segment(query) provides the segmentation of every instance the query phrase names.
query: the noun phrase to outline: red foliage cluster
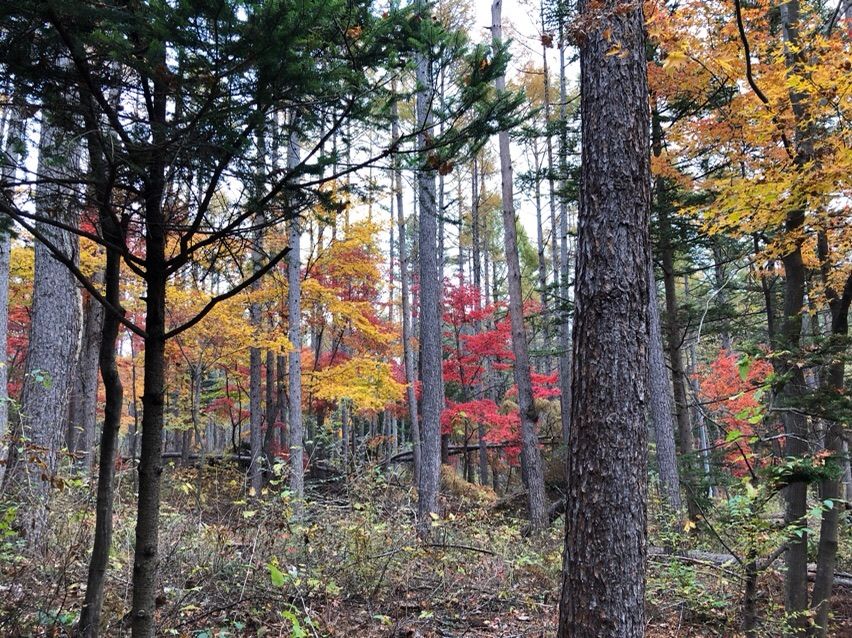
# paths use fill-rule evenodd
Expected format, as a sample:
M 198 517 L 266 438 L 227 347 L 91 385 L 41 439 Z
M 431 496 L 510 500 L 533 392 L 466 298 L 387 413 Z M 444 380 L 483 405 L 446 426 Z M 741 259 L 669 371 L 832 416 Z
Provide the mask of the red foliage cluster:
M 777 428 L 767 423 L 763 417 L 761 400 L 762 390 L 772 369 L 771 363 L 762 359 L 750 360 L 748 364 L 741 364 L 741 357 L 737 353 L 721 350 L 713 361 L 696 375 L 700 385 L 700 399 L 717 422 L 727 431 L 726 437 L 716 442 L 725 449 L 725 458 L 733 473 L 740 476 L 748 473 L 748 465 L 760 465 L 749 440 L 756 436 L 774 434 Z

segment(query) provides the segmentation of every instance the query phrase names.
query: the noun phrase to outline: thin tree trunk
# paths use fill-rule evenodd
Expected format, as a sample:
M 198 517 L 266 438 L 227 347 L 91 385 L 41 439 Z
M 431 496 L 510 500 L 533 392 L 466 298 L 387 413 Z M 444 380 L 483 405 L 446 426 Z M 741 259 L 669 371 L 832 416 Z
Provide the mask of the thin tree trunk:
M 438 294 L 439 311 L 438 309 L 439 326 L 443 316 L 442 298 L 443 294 L 443 283 L 445 264 L 445 192 L 444 175 L 439 173 L 437 181 L 438 185 L 436 214 L 438 222 L 438 230 L 437 234 L 438 246 L 437 256 L 439 289 Z M 448 449 L 450 445 L 451 433 L 441 431 L 441 464 L 449 463 Z M 442 381 L 439 385 L 438 413 L 440 422 L 440 415 L 446 405 L 445 386 Z M 437 96 L 438 108 L 443 104 L 444 96 L 444 77 L 442 72 L 440 78 L 439 92 Z M 444 130 L 444 123 L 441 119 L 438 134 L 443 136 Z
M 8 353 L 7 348 L 8 338 L 9 282 L 11 259 L 11 227 L 0 228 L 0 486 L 2 486 L 5 472 L 7 452 L 6 446 L 9 423 L 8 365 Z M 21 159 L 24 147 L 23 139 L 25 130 L 25 121 L 22 108 L 13 102 L 8 108 L 8 122 L 6 139 L 4 140 L 3 155 L 0 159 L 0 178 L 4 184 L 12 185 L 18 164 Z M 1 195 L 11 201 L 14 197 L 14 191 L 10 188 Z M 11 220 L 5 217 L 3 224 L 11 224 Z
M 542 45 L 542 67 L 544 86 L 544 93 L 545 137 L 547 153 L 547 172 L 549 216 L 551 231 L 551 254 L 554 297 L 553 302 L 553 310 L 557 310 L 559 297 L 560 271 L 559 246 L 557 232 L 556 200 L 557 196 L 554 176 L 556 168 L 553 155 L 553 145 L 550 124 L 551 126 L 550 76 L 547 52 L 548 47 L 543 38 Z M 545 4 L 542 0 L 541 9 L 542 32 L 546 32 Z M 562 101 L 565 102 L 565 96 L 561 96 Z M 560 72 L 564 75 L 564 69 Z
M 420 432 L 415 385 L 416 378 L 412 340 L 412 322 L 409 279 L 409 260 L 407 250 L 401 169 L 395 164 L 394 169 L 396 207 L 398 231 L 401 302 L 403 350 L 408 411 L 413 454 L 413 468 L 414 484 L 419 486 L 421 461 L 421 449 Z M 392 136 L 394 140 L 399 140 L 399 121 L 397 103 L 393 102 Z
M 138 482 L 139 486 L 134 553 L 132 611 L 132 638 L 153 638 L 155 633 L 155 605 L 159 564 L 159 535 L 160 491 L 162 471 L 162 437 L 164 417 L 166 363 L 165 359 L 166 287 L 168 276 L 166 261 L 166 220 L 162 204 L 165 192 L 165 156 L 160 153 L 153 153 L 146 168 L 146 186 L 144 191 L 145 235 L 146 324 L 141 447 L 138 469 Z M 155 148 L 163 148 L 165 144 L 167 101 L 166 87 L 159 81 L 155 81 L 151 104 L 152 143 Z M 165 51 L 160 62 L 165 65 Z
M 670 510 L 675 516 L 680 517 L 682 506 L 680 494 L 680 483 L 675 445 L 673 415 L 668 371 L 665 364 L 659 313 L 653 269 L 650 265 L 649 270 L 649 311 L 648 315 L 649 329 L 649 407 L 656 440 L 656 454 L 659 467 L 661 488 L 666 502 Z
M 478 176 L 478 160 L 476 155 L 473 159 L 472 172 L 471 212 L 472 220 L 472 229 L 473 285 L 476 292 L 476 307 L 478 315 L 482 309 L 481 270 L 480 216 L 479 209 Z M 481 485 L 488 485 L 488 464 L 487 445 L 485 439 L 485 425 L 480 422 L 477 426 L 479 470 L 479 481 Z M 489 372 L 486 360 L 482 378 L 483 390 L 487 391 Z M 481 321 L 477 320 L 475 328 L 476 333 L 481 333 Z
M 626 13 L 616 17 L 617 0 L 606 0 L 595 11 L 597 28 L 580 43 L 582 132 L 582 158 L 575 298 L 573 400 L 569 444 L 565 555 L 558 636 L 562 638 L 640 638 L 645 634 L 644 589 L 646 546 L 646 432 L 650 242 L 648 228 L 650 205 L 649 119 L 644 24 L 641 5 L 632 5 Z M 602 33 L 605 28 L 625 53 L 616 57 L 608 54 L 612 44 Z M 580 2 L 581 19 L 593 10 L 591 1 Z
M 266 428 L 264 433 L 263 448 L 267 472 L 272 468 L 273 460 L 273 444 L 275 437 L 277 426 L 277 402 L 275 381 L 276 377 L 275 368 L 276 360 L 274 352 L 268 349 L 266 353 L 265 396 L 265 418 Z
M 509 296 L 509 309 L 512 338 L 512 348 L 515 360 L 513 368 L 515 384 L 517 388 L 521 427 L 521 462 L 522 476 L 528 499 L 528 513 L 533 531 L 540 531 L 549 524 L 547 512 L 548 506 L 544 490 L 544 479 L 536 429 L 538 416 L 533 399 L 527 337 L 524 324 L 520 268 L 518 252 L 516 221 L 513 198 L 513 180 L 508 131 L 501 131 L 498 136 L 501 168 L 503 225 Z M 492 4 L 492 39 L 496 46 L 502 41 L 502 0 L 495 0 Z M 505 78 L 501 76 L 496 79 L 496 88 L 499 94 L 505 91 Z
M 279 442 L 282 448 L 287 449 L 289 440 L 288 435 L 288 420 L 287 385 L 286 381 L 287 369 L 287 355 L 280 354 L 276 356 L 277 363 L 276 370 L 276 382 L 277 404 L 276 413 L 280 422 Z
M 784 231 L 794 239 L 791 249 L 782 258 L 784 269 L 784 297 L 782 326 L 778 333 L 777 350 L 791 353 L 787 359 L 779 361 L 780 372 L 787 378 L 781 389 L 779 398 L 784 407 L 795 407 L 808 390 L 803 370 L 797 363 L 799 355 L 805 292 L 806 268 L 804 264 L 799 234 L 805 225 L 806 210 L 797 207 L 787 212 Z M 799 480 L 792 483 L 785 489 L 786 503 L 785 519 L 789 525 L 801 525 L 804 529 L 802 535 L 790 539 L 786 553 L 785 610 L 791 617 L 791 635 L 801 636 L 805 634 L 809 620 L 804 613 L 808 608 L 807 571 L 807 482 Z M 814 158 L 811 127 L 805 105 L 806 97 L 791 88 L 790 98 L 796 125 L 796 167 L 804 166 Z M 798 51 L 800 44 L 798 28 L 800 19 L 798 0 L 788 0 L 780 5 L 782 31 L 786 48 L 786 66 L 791 73 L 801 73 Z M 785 431 L 786 456 L 794 458 L 805 456 L 809 451 L 809 436 L 807 416 L 795 410 L 786 410 L 782 415 Z
M 340 410 L 341 420 L 341 449 L 342 463 L 345 473 L 349 472 L 351 440 L 350 427 L 349 409 L 347 400 L 344 398 L 341 402 Z
M 249 424 L 250 454 L 251 458 L 248 470 L 248 480 L 251 494 L 259 497 L 263 481 L 263 438 L 262 431 L 264 420 L 261 402 L 262 390 L 261 352 L 259 347 L 254 346 L 249 349 Z M 256 144 L 256 175 L 254 187 L 256 197 L 260 197 L 264 187 L 263 181 L 265 173 L 266 149 L 264 126 L 258 128 Z M 263 232 L 260 228 L 263 224 L 263 212 L 258 212 L 254 221 L 258 228 L 254 233 L 251 256 L 252 270 L 256 271 L 261 266 L 262 256 Z M 256 335 L 260 332 L 262 324 L 262 315 L 260 301 L 253 299 L 249 308 L 249 321 Z M 259 280 L 252 285 L 252 291 L 257 295 L 261 284 Z
M 294 512 L 297 519 L 302 517 L 304 509 L 304 451 L 303 446 L 304 432 L 302 408 L 301 323 L 301 256 L 300 252 L 301 226 L 301 219 L 295 215 L 288 223 L 289 248 L 288 261 L 288 338 L 292 346 L 289 356 L 289 393 L 290 415 L 289 421 L 291 474 L 290 479 L 290 489 L 295 499 Z M 295 136 L 291 136 L 288 147 L 288 167 L 293 168 L 299 164 L 299 146 Z
M 839 471 L 837 477 L 823 478 L 820 483 L 820 497 L 824 502 L 830 500 L 831 506 L 824 509 L 822 513 L 817 560 L 817 568 L 812 595 L 812 608 L 815 613 L 812 635 L 818 638 L 824 638 L 827 634 L 834 573 L 837 560 L 838 541 L 841 511 L 841 482 L 844 456 L 843 423 L 836 421 L 827 421 L 825 429 L 825 449 L 831 456 Z M 841 395 L 844 388 L 845 364 L 845 348 L 849 333 L 848 318 L 849 308 L 852 301 L 852 276 L 848 276 L 843 291 L 828 291 L 832 319 L 830 341 L 832 355 L 823 383 L 828 393 Z M 820 244 L 826 246 L 825 236 L 820 236 Z
M 83 308 L 83 324 L 81 348 L 73 374 L 69 410 L 68 437 L 67 441 L 69 453 L 73 453 L 75 466 L 88 474 L 92 468 L 97 422 L 98 365 L 102 336 L 102 325 L 104 317 L 103 305 L 86 293 Z M 92 278 L 96 281 L 104 279 L 102 273 L 98 273 Z
M 712 243 L 712 250 L 714 262 L 714 281 L 717 292 L 717 304 L 724 312 L 728 312 L 728 296 L 726 288 L 726 275 L 724 261 L 724 256 L 719 238 L 713 238 Z M 730 328 L 730 321 L 725 317 L 720 331 L 721 347 L 726 351 L 730 352 L 732 349 L 732 338 Z
M 568 236 L 568 208 L 565 190 L 568 170 L 567 159 L 568 146 L 567 133 L 567 86 L 565 56 L 564 17 L 559 16 L 559 41 L 560 73 L 559 77 L 560 107 L 559 133 L 560 133 L 559 157 L 561 191 L 559 198 L 560 211 L 559 218 L 559 241 L 560 245 L 559 256 L 560 263 L 559 270 L 558 321 L 559 355 L 558 361 L 560 396 L 560 420 L 563 442 L 567 449 L 570 434 L 572 393 L 571 328 L 569 310 L 570 276 Z
M 427 137 L 432 135 L 433 119 L 431 110 L 434 97 L 431 63 L 422 53 L 417 56 L 417 81 L 419 89 L 416 98 L 418 134 L 417 139 L 421 165 L 417 173 L 417 183 L 419 208 L 420 330 L 421 421 L 421 464 L 419 472 L 417 530 L 420 537 L 428 535 L 432 523 L 431 516 L 439 514 L 438 498 L 440 475 L 441 432 L 440 417 L 442 394 L 440 292 L 441 285 L 437 250 L 437 222 L 435 172 L 426 167 Z M 425 12 L 425 2 L 418 0 L 418 11 Z
M 548 306 L 547 283 L 547 268 L 545 256 L 545 248 L 543 222 L 543 211 L 541 199 L 541 182 L 539 174 L 541 170 L 537 170 L 534 197 L 536 213 L 537 229 L 536 237 L 537 243 L 538 275 L 538 283 L 540 290 L 540 301 L 542 308 L 542 312 L 547 313 Z
M 116 350 L 120 322 L 112 312 L 104 312 L 99 351 L 99 365 L 105 391 L 104 420 L 101 434 L 96 507 L 96 518 L 93 547 L 88 571 L 86 591 L 79 622 L 79 632 L 83 638 L 96 638 L 99 633 L 101 611 L 103 603 L 104 586 L 112 540 L 115 461 L 118 444 L 123 398 L 123 388 L 117 365 Z M 113 307 L 120 308 L 121 257 L 115 249 L 107 248 L 105 275 L 105 297 Z M 104 238 L 115 246 L 123 244 L 123 237 L 108 211 L 104 210 L 99 217 Z M 96 151 L 90 150 L 90 158 Z
M 11 239 L 8 232 L 0 229 L 0 486 L 3 485 L 7 454 L 6 448 L 9 419 L 8 372 L 8 352 L 7 348 L 8 338 L 9 283 L 11 248 Z
M 666 310 L 665 319 L 666 343 L 671 371 L 675 413 L 677 422 L 681 457 L 681 468 L 680 477 L 686 487 L 687 507 L 690 519 L 696 519 L 701 514 L 696 502 L 698 494 L 696 479 L 697 473 L 694 438 L 686 391 L 686 377 L 684 369 L 682 346 L 683 336 L 678 321 L 678 304 L 674 266 L 673 230 L 670 221 L 671 206 L 667 193 L 667 189 L 662 179 L 658 178 L 654 181 L 654 191 L 655 205 L 659 219 L 660 235 L 658 250 L 662 267 Z M 656 157 L 662 153 L 663 134 L 659 116 L 655 106 L 652 115 L 652 149 Z

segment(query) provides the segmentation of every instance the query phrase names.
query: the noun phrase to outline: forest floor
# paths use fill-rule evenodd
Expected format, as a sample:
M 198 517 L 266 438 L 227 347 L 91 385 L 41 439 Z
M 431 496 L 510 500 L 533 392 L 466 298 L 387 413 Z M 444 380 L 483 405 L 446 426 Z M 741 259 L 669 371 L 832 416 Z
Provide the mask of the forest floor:
M 197 468 L 169 468 L 165 475 L 160 537 L 162 590 L 158 600 L 159 635 L 204 638 L 232 636 L 357 637 L 554 637 L 564 528 L 559 520 L 544 537 L 523 538 L 523 521 L 493 508 L 493 493 L 456 478 L 444 483 L 446 516 L 435 523 L 430 544 L 418 543 L 413 533 L 415 492 L 377 469 L 356 481 L 332 477 L 310 482 L 306 524 L 296 527 L 287 522 L 292 509 L 288 493 L 274 480 L 258 499 L 246 496 L 241 473 L 231 466 L 206 467 L 200 483 Z M 85 587 L 86 562 L 93 529 L 94 496 L 88 481 L 68 479 L 51 503 L 51 530 L 45 553 L 37 559 L 26 557 L 12 534 L 0 526 L 0 636 L 70 636 Z M 647 598 L 648 637 L 659 638 L 677 636 L 738 637 L 741 586 L 733 569 L 657 557 L 649 562 Z M 103 617 L 108 624 L 102 636 L 128 636 L 134 519 L 133 471 L 119 472 L 114 544 Z M 769 571 L 760 581 L 761 635 L 776 636 L 783 589 L 779 574 Z M 851 638 L 852 591 L 840 589 L 834 599 L 834 636 Z

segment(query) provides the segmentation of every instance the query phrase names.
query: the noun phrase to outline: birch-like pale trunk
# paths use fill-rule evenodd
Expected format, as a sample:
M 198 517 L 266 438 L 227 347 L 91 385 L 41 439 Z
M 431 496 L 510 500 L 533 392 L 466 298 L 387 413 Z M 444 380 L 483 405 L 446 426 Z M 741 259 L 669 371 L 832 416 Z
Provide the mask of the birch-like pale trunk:
M 297 518 L 301 518 L 304 510 L 304 451 L 303 447 L 304 431 L 302 408 L 301 319 L 301 263 L 300 246 L 302 222 L 299 216 L 293 216 L 288 223 L 289 249 L 287 265 L 288 287 L 288 336 L 292 349 L 289 354 L 289 433 L 290 463 L 291 467 L 290 482 L 290 489 L 295 500 L 294 509 Z M 289 168 L 295 168 L 299 162 L 299 145 L 294 133 L 290 136 L 287 159 Z
M 520 267 L 518 251 L 516 219 L 513 198 L 513 176 L 508 131 L 501 131 L 498 136 L 501 171 L 502 195 L 502 213 L 509 298 L 509 311 L 511 324 L 512 348 L 515 359 L 513 368 L 518 397 L 521 425 L 521 461 L 522 477 L 527 493 L 528 513 L 532 529 L 536 531 L 544 529 L 548 523 L 547 501 L 544 489 L 543 471 L 536 430 L 538 417 L 533 398 L 527 336 L 524 325 Z M 502 0 L 495 0 L 492 4 L 492 39 L 496 46 L 502 42 Z M 500 76 L 495 81 L 497 93 L 505 92 L 505 77 Z

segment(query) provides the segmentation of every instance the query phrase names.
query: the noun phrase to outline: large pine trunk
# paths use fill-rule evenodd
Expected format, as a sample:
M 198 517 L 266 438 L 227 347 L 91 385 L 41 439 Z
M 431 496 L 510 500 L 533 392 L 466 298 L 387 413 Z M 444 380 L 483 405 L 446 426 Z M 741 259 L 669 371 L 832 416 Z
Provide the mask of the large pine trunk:
M 527 336 L 524 325 L 520 267 L 518 251 L 516 219 L 514 207 L 513 178 L 508 131 L 501 131 L 498 138 L 500 157 L 502 192 L 502 213 L 509 299 L 509 309 L 514 359 L 513 371 L 518 394 L 521 430 L 521 463 L 522 477 L 527 493 L 528 513 L 533 530 L 543 530 L 548 523 L 547 500 L 545 495 L 542 465 L 536 429 L 538 417 L 533 398 Z M 495 0 L 492 5 L 492 39 L 498 45 L 502 40 L 502 0 Z M 497 93 L 505 91 L 505 78 L 501 76 L 496 79 Z
M 38 544 L 45 529 L 49 494 L 53 477 L 57 469 L 65 431 L 72 372 L 79 350 L 81 323 L 81 302 L 76 279 L 41 240 L 34 247 L 35 256 L 32 315 L 20 413 L 13 430 L 3 491 L 12 500 L 19 503 L 17 525 L 33 546 Z M 44 113 L 40 136 L 38 174 L 47 178 L 36 189 L 35 205 L 37 214 L 73 227 L 77 225 L 79 209 L 75 193 L 60 184 L 78 169 L 79 145 L 62 125 L 54 121 L 55 114 Z M 66 258 L 77 261 L 78 243 L 75 233 L 38 220 L 35 230 Z M 57 183 L 48 182 L 51 177 L 57 177 Z
M 584 0 L 579 8 L 594 26 L 581 41 L 582 159 L 576 279 L 572 418 L 569 442 L 565 556 L 558 636 L 562 638 L 639 637 L 644 635 L 644 591 L 646 500 L 646 429 L 648 344 L 650 171 L 649 164 L 649 111 L 642 10 L 639 4 L 619 16 L 617 0 L 594 4 Z M 608 55 L 612 42 L 619 42 L 620 55 Z

